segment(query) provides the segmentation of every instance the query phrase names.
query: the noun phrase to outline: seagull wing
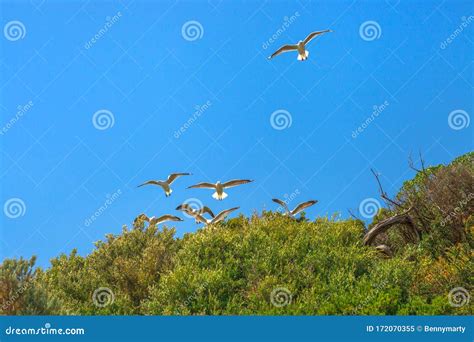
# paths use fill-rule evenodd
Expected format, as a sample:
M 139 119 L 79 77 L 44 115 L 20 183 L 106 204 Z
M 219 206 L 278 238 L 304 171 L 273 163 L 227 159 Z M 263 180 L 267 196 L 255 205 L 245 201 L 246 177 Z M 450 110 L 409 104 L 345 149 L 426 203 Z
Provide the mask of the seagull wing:
M 189 173 L 172 173 L 174 174 L 170 174 L 167 179 L 167 182 L 170 186 L 174 180 L 179 177 L 183 176 L 192 175 Z
M 215 189 L 216 187 L 216 185 L 211 183 L 203 182 L 204 183 L 199 183 L 188 187 L 188 189 L 191 188 L 202 188 Z
M 150 221 L 150 220 L 146 214 L 143 213 L 139 215 L 135 218 L 134 223 L 139 222 L 137 221 L 142 220 L 148 222 Z
M 215 216 L 211 209 L 209 207 L 205 206 L 203 206 L 201 210 L 202 213 L 207 213 L 212 217 L 214 218 Z
M 272 201 L 278 204 L 288 213 L 290 213 L 290 211 L 287 205 L 284 201 L 277 199 L 272 199 Z
M 305 46 L 308 43 L 317 36 L 328 32 L 333 32 L 330 30 L 324 30 L 322 31 L 318 31 L 310 33 L 305 39 L 304 42 Z
M 182 221 L 184 220 L 178 217 L 173 215 L 168 214 L 166 215 L 161 216 L 157 218 L 156 217 L 155 224 L 157 224 L 168 221 Z
M 291 215 L 293 215 L 293 216 L 297 214 L 306 208 L 311 206 L 317 203 L 319 201 L 315 200 L 309 200 L 311 201 L 304 202 L 300 204 L 294 209 L 291 211 Z
M 233 207 L 235 208 L 228 209 L 221 212 L 211 220 L 211 223 L 215 223 L 219 222 L 223 220 L 232 212 L 240 208 L 238 207 Z
M 231 180 L 222 184 L 223 187 L 226 188 L 234 187 L 239 185 L 249 183 L 254 181 L 252 180 Z
M 276 56 L 282 53 L 286 52 L 293 51 L 297 50 L 297 45 L 285 45 L 281 47 L 270 56 L 269 55 L 268 59 L 271 59 Z
M 206 225 L 210 223 L 212 221 L 208 220 L 201 215 L 197 214 L 194 216 L 196 220 L 201 222 L 205 224 Z
M 175 208 L 175 210 L 177 210 L 186 211 L 190 209 L 190 206 L 186 203 L 184 203 Z
M 159 181 L 154 180 L 150 180 L 148 181 L 147 181 L 137 186 L 137 187 L 141 187 L 145 185 L 156 185 L 160 186 L 161 185 Z

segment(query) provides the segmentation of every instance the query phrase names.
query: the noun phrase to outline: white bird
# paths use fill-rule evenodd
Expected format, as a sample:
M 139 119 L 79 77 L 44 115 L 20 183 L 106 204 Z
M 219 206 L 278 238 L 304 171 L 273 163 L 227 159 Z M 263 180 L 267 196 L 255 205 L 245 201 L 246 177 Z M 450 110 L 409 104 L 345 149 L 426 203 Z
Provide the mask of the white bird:
M 307 59 L 309 55 L 309 51 L 306 50 L 306 46 L 311 40 L 315 38 L 315 37 L 328 32 L 332 32 L 332 30 L 325 30 L 321 31 L 318 31 L 310 33 L 303 41 L 300 40 L 297 44 L 293 45 L 285 45 L 281 47 L 270 56 L 267 58 L 270 59 L 282 53 L 292 51 L 297 51 L 298 55 L 297 59 L 301 61 L 303 61 Z
M 172 192 L 172 190 L 170 186 L 174 181 L 177 178 L 183 176 L 192 175 L 189 173 L 174 173 L 169 175 L 166 181 L 156 180 L 150 180 L 144 183 L 137 186 L 137 187 L 141 187 L 145 185 L 154 185 L 161 186 L 165 192 L 166 197 L 170 196 Z
M 161 217 L 154 217 L 156 216 L 149 217 L 145 214 L 141 213 L 135 220 L 136 222 L 138 219 L 142 219 L 142 220 L 147 222 L 151 225 L 157 225 L 164 222 L 169 221 L 182 221 L 184 220 L 176 216 L 168 214 L 160 216 Z
M 216 184 L 211 183 L 207 183 L 205 182 L 196 184 L 189 187 L 187 188 L 200 188 L 213 189 L 217 190 L 213 193 L 212 197 L 217 200 L 221 200 L 225 199 L 228 195 L 224 192 L 224 189 L 237 186 L 239 185 L 249 183 L 254 181 L 252 180 L 231 180 L 222 184 L 219 180 Z
M 230 209 L 224 210 L 211 219 L 207 219 L 200 215 L 199 214 L 195 216 L 196 220 L 197 220 L 205 224 L 206 226 L 209 225 L 217 223 L 223 220 L 232 212 L 238 209 L 239 209 L 239 207 L 235 207 Z
M 184 203 L 180 205 L 175 209 L 182 211 L 195 218 L 196 223 L 197 223 L 201 222 L 195 217 L 198 215 L 204 215 L 205 213 L 209 214 L 213 219 L 215 216 L 211 209 L 209 207 L 205 206 L 201 208 L 194 208 L 190 205 L 186 203 Z
M 292 217 L 294 217 L 300 212 L 306 208 L 310 207 L 318 202 L 317 200 L 312 200 L 305 202 L 301 203 L 294 208 L 294 209 L 290 211 L 287 205 L 284 201 L 277 199 L 272 199 L 272 201 L 279 204 L 285 211 L 284 215 L 288 215 Z

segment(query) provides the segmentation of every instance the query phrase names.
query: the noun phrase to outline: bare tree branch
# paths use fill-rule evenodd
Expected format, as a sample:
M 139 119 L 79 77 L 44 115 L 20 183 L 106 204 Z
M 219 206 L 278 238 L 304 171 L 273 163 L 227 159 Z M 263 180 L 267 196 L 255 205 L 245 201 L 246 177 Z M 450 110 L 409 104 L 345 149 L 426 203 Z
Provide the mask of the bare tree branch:
M 376 224 L 368 231 L 364 237 L 363 241 L 365 245 L 370 245 L 379 234 L 384 232 L 394 225 L 399 224 L 404 224 L 410 226 L 419 238 L 419 233 L 414 224 L 408 213 L 413 209 L 409 207 L 409 209 L 400 214 L 394 216 L 381 221 Z

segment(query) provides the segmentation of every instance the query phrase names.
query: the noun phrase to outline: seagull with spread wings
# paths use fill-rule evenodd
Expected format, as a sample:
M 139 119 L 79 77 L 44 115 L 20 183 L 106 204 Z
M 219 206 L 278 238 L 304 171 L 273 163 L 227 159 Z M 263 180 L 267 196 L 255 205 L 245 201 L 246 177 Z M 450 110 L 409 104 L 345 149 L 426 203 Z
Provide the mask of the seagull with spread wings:
M 168 214 L 160 216 L 161 217 L 154 217 L 156 216 L 149 217 L 145 214 L 142 213 L 134 220 L 137 221 L 140 219 L 149 223 L 149 225 L 156 225 L 169 221 L 182 221 L 184 220 L 176 216 Z
M 281 47 L 270 56 L 267 59 L 271 59 L 276 56 L 285 52 L 293 51 L 297 51 L 298 55 L 297 60 L 303 61 L 307 59 L 309 55 L 309 51 L 306 50 L 306 45 L 312 40 L 316 37 L 323 34 L 328 32 L 332 32 L 332 30 L 325 30 L 321 31 L 311 32 L 303 41 L 300 40 L 297 44 L 291 45 L 285 45 Z
M 294 208 L 294 209 L 290 211 L 287 205 L 284 201 L 277 199 L 272 199 L 272 201 L 279 204 L 285 211 L 284 215 L 288 215 L 292 217 L 294 217 L 303 210 L 317 203 L 319 201 L 315 200 L 311 200 L 306 202 L 301 203 Z
M 189 173 L 174 173 L 169 175 L 166 181 L 156 180 L 150 180 L 144 183 L 137 186 L 137 187 L 141 187 L 147 185 L 156 185 L 162 187 L 162 188 L 165 192 L 166 197 L 170 196 L 172 192 L 172 190 L 169 186 L 179 177 L 183 176 L 192 175 Z
M 207 219 L 200 215 L 199 214 L 195 216 L 196 220 L 197 220 L 203 223 L 207 226 L 210 225 L 217 223 L 225 219 L 229 214 L 238 209 L 239 209 L 239 207 L 235 207 L 230 209 L 224 210 L 211 219 Z
M 199 188 L 214 189 L 215 191 L 212 196 L 213 198 L 217 200 L 221 200 L 225 199 L 228 195 L 224 192 L 224 189 L 248 183 L 253 182 L 253 180 L 249 180 L 244 179 L 240 180 L 231 180 L 227 182 L 221 183 L 219 180 L 218 182 L 214 184 L 205 182 L 196 184 L 189 187 L 187 188 Z
M 201 208 L 194 208 L 190 205 L 186 203 L 184 203 L 180 205 L 175 209 L 182 211 L 187 214 L 195 218 L 196 222 L 197 223 L 201 222 L 197 219 L 196 215 L 204 215 L 205 213 L 209 214 L 212 218 L 216 217 L 210 208 L 206 206 L 202 206 Z

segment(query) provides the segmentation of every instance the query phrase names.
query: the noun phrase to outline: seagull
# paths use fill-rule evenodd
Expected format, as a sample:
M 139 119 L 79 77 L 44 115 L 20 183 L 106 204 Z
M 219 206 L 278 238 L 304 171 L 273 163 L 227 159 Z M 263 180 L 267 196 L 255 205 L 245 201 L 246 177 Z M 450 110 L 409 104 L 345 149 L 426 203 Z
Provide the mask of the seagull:
M 171 196 L 172 190 L 170 186 L 176 178 L 183 176 L 192 175 L 189 173 L 174 173 L 169 175 L 166 181 L 156 180 L 150 180 L 144 183 L 137 186 L 137 187 L 141 187 L 145 185 L 157 185 L 162 187 L 165 192 L 166 197 L 167 197 Z
M 210 225 L 217 223 L 225 219 L 229 214 L 238 209 L 239 209 L 239 207 L 235 207 L 230 209 L 224 210 L 211 219 L 207 219 L 200 215 L 199 214 L 195 216 L 196 220 L 197 220 L 203 223 L 207 226 Z
M 154 217 L 156 216 L 149 217 L 145 214 L 141 213 L 135 220 L 136 222 L 139 218 L 140 219 L 149 223 L 149 225 L 157 225 L 164 222 L 169 221 L 182 221 L 184 220 L 176 216 L 168 214 L 160 216 L 161 217 Z
M 213 193 L 212 197 L 217 200 L 221 200 L 225 199 L 228 195 L 224 192 L 224 189 L 227 188 L 234 187 L 239 185 L 249 183 L 254 181 L 252 180 L 231 180 L 222 184 L 219 180 L 216 184 L 211 183 L 207 183 L 205 182 L 196 184 L 189 187 L 187 188 L 200 188 L 213 189 L 217 190 Z
M 300 212 L 306 208 L 310 207 L 318 202 L 317 200 L 312 200 L 305 202 L 301 203 L 294 208 L 294 209 L 290 211 L 287 205 L 284 201 L 277 199 L 272 199 L 273 202 L 277 203 L 282 206 L 285 210 L 285 211 L 284 215 L 288 215 L 292 217 L 294 217 Z
M 282 53 L 290 51 L 297 51 L 298 53 L 298 57 L 296 58 L 300 61 L 303 61 L 307 59 L 309 55 L 309 51 L 306 50 L 306 44 L 308 44 L 311 40 L 315 38 L 315 37 L 328 32 L 332 32 L 332 30 L 327 29 L 329 30 L 318 31 L 310 33 L 303 41 L 300 40 L 297 44 L 293 45 L 285 45 L 281 47 L 270 56 L 267 58 L 270 59 Z
M 209 214 L 213 219 L 215 216 L 211 209 L 209 207 L 205 206 L 196 209 L 191 206 L 191 205 L 184 203 L 175 208 L 177 209 L 175 210 L 180 210 L 184 212 L 189 215 L 194 217 L 197 223 L 201 222 L 197 219 L 196 215 L 202 215 L 205 213 Z

